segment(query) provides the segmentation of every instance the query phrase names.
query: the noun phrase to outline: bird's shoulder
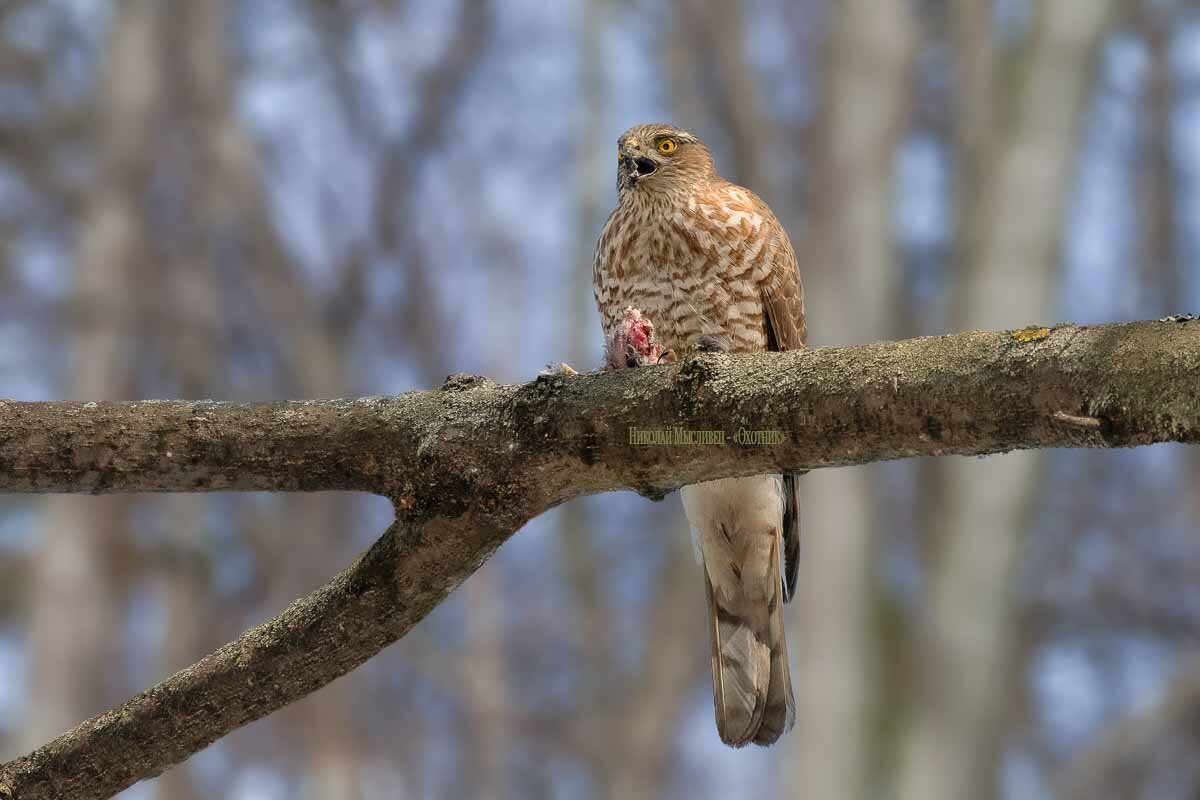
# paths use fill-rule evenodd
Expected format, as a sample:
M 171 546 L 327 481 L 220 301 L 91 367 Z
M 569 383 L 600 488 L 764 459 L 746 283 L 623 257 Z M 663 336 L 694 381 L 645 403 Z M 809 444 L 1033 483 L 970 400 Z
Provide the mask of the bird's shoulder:
M 720 179 L 696 186 L 685 207 L 685 215 L 689 215 L 732 233 L 747 235 L 775 234 L 783 229 L 767 203 L 753 191 L 743 186 Z

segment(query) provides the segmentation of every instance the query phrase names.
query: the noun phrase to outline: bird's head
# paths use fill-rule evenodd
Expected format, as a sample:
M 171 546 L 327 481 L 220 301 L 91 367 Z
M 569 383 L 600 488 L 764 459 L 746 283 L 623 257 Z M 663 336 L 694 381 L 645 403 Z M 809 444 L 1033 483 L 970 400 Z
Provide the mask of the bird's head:
M 685 189 L 696 183 L 710 180 L 716 176 L 712 157 L 707 147 L 693 134 L 668 124 L 644 124 L 629 129 L 618 139 L 618 162 L 617 185 L 618 193 L 641 192 L 668 193 Z

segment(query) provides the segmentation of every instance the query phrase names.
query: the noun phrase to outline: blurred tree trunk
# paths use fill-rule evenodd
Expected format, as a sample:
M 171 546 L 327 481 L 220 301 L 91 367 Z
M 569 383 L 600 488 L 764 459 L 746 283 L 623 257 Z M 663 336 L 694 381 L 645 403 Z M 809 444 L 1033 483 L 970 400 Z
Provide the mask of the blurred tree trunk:
M 196 158 L 187 174 L 196 197 L 192 208 L 197 234 L 192 251 L 201 259 L 184 279 L 196 284 L 206 264 L 217 266 L 239 252 L 267 308 L 267 322 L 287 349 L 284 355 L 287 387 L 275 387 L 275 391 L 307 397 L 339 396 L 353 392 L 343 365 L 349 360 L 346 331 L 334 323 L 306 285 L 280 239 L 268 204 L 262 169 L 253 144 L 237 115 L 233 58 L 228 34 L 234 6 L 227 0 L 180 5 L 174 26 L 176 50 L 184 60 L 179 71 L 181 100 L 183 135 L 196 137 Z M 295 723 L 283 736 L 299 739 L 305 796 L 330 800 L 352 800 L 360 796 L 355 724 L 351 715 L 353 679 L 336 682 L 289 712 Z M 305 541 L 303 551 L 289 550 L 289 570 L 272 578 L 277 606 L 313 589 L 332 564 L 347 563 L 352 555 L 349 537 L 330 537 L 327 532 L 350 529 L 351 501 L 345 496 L 307 495 L 289 499 L 268 535 L 278 541 Z
M 139 316 L 133 289 L 146 262 L 146 232 L 143 227 L 142 205 L 148 182 L 162 91 L 153 57 L 164 9 L 153 0 L 123 2 L 113 24 L 109 53 L 95 106 L 97 178 L 86 201 L 76 262 L 75 296 L 71 310 L 74 333 L 74 377 L 66 395 L 92 400 L 127 399 L 137 394 Z M 30 718 L 22 730 L 26 750 L 112 704 L 123 692 L 122 617 L 124 593 L 122 554 L 131 497 L 63 497 L 46 501 L 45 525 L 31 580 L 31 655 Z
M 161 302 L 153 341 L 159 342 L 166 380 L 175 382 L 178 397 L 200 399 L 227 395 L 222 375 L 224 331 L 229 321 L 222 312 L 216 272 L 221 266 L 222 207 L 234 190 L 222 169 L 220 150 L 230 122 L 228 104 L 232 89 L 226 63 L 224 32 L 227 9 L 224 1 L 188 5 L 172 15 L 157 45 L 158 71 L 169 87 L 165 101 L 172 148 L 168 151 L 175 202 L 181 211 L 175 224 L 159 232 L 158 263 L 153 287 L 143 287 L 143 293 Z M 160 666 L 165 674 L 183 668 L 223 640 L 215 625 L 216 606 L 212 595 L 210 557 L 205 543 L 212 539 L 205 520 L 211 502 L 198 494 L 163 498 L 168 519 L 160 579 L 165 600 L 166 630 Z M 157 783 L 159 800 L 197 800 L 202 796 L 193 782 L 191 770 L 183 765 L 164 773 Z
M 1184 288 L 1176 250 L 1177 172 L 1172 143 L 1172 119 L 1174 111 L 1175 90 L 1170 51 L 1174 8 L 1152 0 L 1139 0 L 1132 22 L 1143 38 L 1149 51 L 1150 63 L 1142 105 L 1145 121 L 1145 132 L 1140 160 L 1139 188 L 1142 199 L 1140 216 L 1143 274 L 1142 285 L 1146 294 L 1140 311 L 1157 317 L 1179 312 L 1173 306 Z
M 449 372 L 444 332 L 453 328 L 435 290 L 435 264 L 420 230 L 420 167 L 448 146 L 446 133 L 456 122 L 461 96 L 486 54 L 496 13 L 490 0 L 466 0 L 460 6 L 450 39 L 431 63 L 413 76 L 397 72 L 396 81 L 409 88 L 415 113 L 402 132 L 392 130 L 351 90 L 357 76 L 355 37 L 342 9 L 317 0 L 308 0 L 309 12 L 340 90 L 338 99 L 360 145 L 377 158 L 370 210 L 371 227 L 356 264 L 351 265 L 344 284 L 363 277 L 365 262 L 402 264 L 404 289 L 402 300 L 376 328 L 375 336 L 390 335 L 389 344 L 397 360 L 410 362 L 421 376 L 421 385 L 436 385 Z M 487 604 L 490 610 L 471 620 L 468 649 L 461 660 L 466 726 L 463 761 L 468 767 L 455 784 L 478 790 L 480 796 L 501 797 L 508 795 L 508 754 L 512 741 L 506 668 L 506 645 L 502 624 L 503 595 L 492 564 L 466 582 L 465 594 Z M 336 375 L 349 359 L 347 332 L 329 335 L 319 326 L 310 332 L 311 301 L 299 297 L 275 246 L 268 253 L 276 267 L 262 277 L 262 293 L 272 317 L 288 324 L 289 363 L 294 373 Z M 427 744 L 423 737 L 407 737 L 383 750 L 382 757 L 394 762 L 397 747 L 405 748 L 404 762 L 425 765 Z M 408 786 L 425 786 L 423 775 L 407 781 Z M 317 366 L 302 363 L 315 358 Z
M 513 739 L 510 727 L 512 711 L 508 706 L 508 690 L 504 609 L 493 563 L 484 567 L 464 583 L 468 642 L 464 656 L 458 668 L 461 672 L 462 700 L 467 709 L 468 725 L 464 743 L 469 749 L 466 774 L 462 778 L 470 791 L 468 796 L 490 800 L 498 800 L 512 795 L 508 773 L 508 749 Z
M 209 500 L 200 494 L 165 497 L 168 519 L 160 579 L 166 607 L 166 629 L 160 672 L 167 674 L 185 667 L 219 643 L 212 635 L 213 604 L 211 596 L 209 558 L 205 545 L 210 533 L 205 521 Z M 168 284 L 155 293 L 168 307 L 176 310 L 174 330 L 162 331 L 162 341 L 169 343 L 165 354 L 176 373 L 179 397 L 198 399 L 222 395 L 218 375 L 215 326 L 220 311 L 210 263 L 196 250 L 186 249 L 193 257 L 164 264 Z M 166 772 L 158 781 L 159 800 L 198 800 L 201 796 L 192 784 L 189 768 L 183 766 Z
M 670 767 L 679 743 L 682 720 L 694 689 L 701 682 L 709 684 L 709 665 L 703 657 L 708 645 L 701 588 L 703 579 L 698 567 L 689 568 L 694 562 L 686 518 L 673 507 L 674 525 L 662 520 L 672 541 L 660 575 L 658 591 L 646 606 L 646 645 L 641 667 L 626 677 L 627 683 L 619 696 L 623 698 L 612 744 L 617 756 L 613 762 L 609 797 L 633 800 L 668 796 L 674 775 Z M 668 509 L 655 509 L 661 521 Z
M 775 171 L 770 163 L 775 148 L 782 144 L 775 120 L 767 111 L 760 88 L 760 80 L 747 53 L 746 9 L 743 0 L 710 3 L 703 0 L 681 0 L 679 13 L 669 41 L 668 66 L 672 81 L 673 104 L 679 113 L 683 125 L 698 131 L 724 128 L 728 137 L 729 159 L 721 174 L 752 189 L 770 202 L 775 198 Z
M 580 758 L 586 763 L 597 797 L 611 797 L 621 768 L 618 711 L 612 704 L 617 679 L 612 636 L 611 611 L 605 602 L 597 542 L 599 531 L 593 523 L 595 506 L 583 499 L 565 504 L 559 513 L 561 569 L 573 596 L 579 660 L 575 738 L 581 745 Z M 585 0 L 579 31 L 582 94 L 576 137 L 576 230 L 572 277 L 565 285 L 564 307 L 571 309 L 566 358 L 581 369 L 592 369 L 594 343 L 603 339 L 594 307 L 592 265 L 596 238 L 603 224 L 612 187 L 612 157 L 616 141 L 605 132 L 604 120 L 608 105 L 604 55 L 604 43 L 610 0 Z
M 890 338 L 897 324 L 896 303 L 899 268 L 894 266 L 891 215 L 894 152 L 909 113 L 917 35 L 909 4 L 900 0 L 850 0 L 837 6 L 825 61 L 823 114 L 817 158 L 818 179 L 809 206 L 812 230 L 800 252 L 813 345 L 848 344 Z M 873 759 L 874 676 L 877 668 L 873 624 L 873 537 L 880 524 L 875 512 L 876 467 L 816 471 L 802 478 L 803 518 L 799 587 L 792 609 L 793 628 L 789 640 L 796 681 L 797 733 L 783 744 L 794 748 L 785 783 L 793 797 L 862 799 L 869 794 Z
M 992 52 L 990 25 L 992 4 L 983 0 L 962 0 L 953 7 L 961 79 L 960 182 L 960 267 L 953 306 L 958 329 L 1015 327 L 1052 317 L 1063 212 L 1093 56 L 1115 4 L 1108 0 L 1058 0 L 1041 4 L 1021 72 L 999 79 Z M 1011 707 L 1010 682 L 1019 640 L 1012 576 L 1037 501 L 1043 458 L 1035 452 L 979 460 L 960 460 L 943 465 L 943 506 L 934 512 L 934 562 L 917 635 L 916 681 L 902 746 L 898 788 L 902 800 L 951 800 L 993 797 L 998 789 L 998 763 Z

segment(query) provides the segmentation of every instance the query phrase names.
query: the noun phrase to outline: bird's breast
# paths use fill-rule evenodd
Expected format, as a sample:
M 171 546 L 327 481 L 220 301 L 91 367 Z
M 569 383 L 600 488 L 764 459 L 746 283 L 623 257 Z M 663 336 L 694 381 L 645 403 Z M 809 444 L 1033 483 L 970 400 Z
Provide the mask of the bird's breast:
M 628 306 L 637 308 L 654 324 L 656 334 L 665 348 L 681 353 L 688 351 L 702 337 L 717 337 L 737 350 L 765 349 L 766 339 L 759 291 L 745 267 L 738 263 L 739 249 L 719 234 L 721 229 L 697 223 L 694 213 L 683 207 L 640 213 L 615 214 L 602 237 L 597 264 L 597 297 L 607 330 Z

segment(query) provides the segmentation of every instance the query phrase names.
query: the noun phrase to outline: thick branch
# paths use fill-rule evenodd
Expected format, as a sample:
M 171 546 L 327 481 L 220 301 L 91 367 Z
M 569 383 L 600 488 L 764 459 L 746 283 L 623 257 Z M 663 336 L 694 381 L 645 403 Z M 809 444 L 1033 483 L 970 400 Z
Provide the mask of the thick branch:
M 0 403 L 0 492 L 55 492 L 262 490 L 287 491 L 353 490 L 383 493 L 396 502 L 399 520 L 365 555 L 326 586 L 223 648 L 116 709 L 83 724 L 32 754 L 0 767 L 0 798 L 103 798 L 171 766 L 236 728 L 294 701 L 359 665 L 410 629 L 528 519 L 571 497 L 626 487 L 654 497 L 688 482 L 783 469 L 791 471 L 921 455 L 986 454 L 1018 449 L 1067 446 L 1110 447 L 1200 439 L 1200 321 L 972 333 L 858 347 L 743 356 L 701 355 L 676 364 L 609 374 L 543 378 L 522 386 L 499 386 L 483 379 L 453 378 L 440 390 L 394 397 L 249 405 L 204 402 L 72 403 Z M 725 446 L 630 446 L 629 429 L 724 431 Z M 779 445 L 737 444 L 738 429 L 787 433 Z
M 544 377 L 522 386 L 500 386 L 481 378 L 453 376 L 442 389 L 393 397 L 256 404 L 167 401 L 115 403 L 36 403 L 0 401 L 0 492 L 306 491 L 333 490 L 410 494 L 419 488 L 443 507 L 472 505 L 480 492 L 516 500 L 534 516 L 550 504 L 583 494 L 625 488 L 657 492 L 702 479 L 788 467 L 797 470 L 923 455 L 977 454 L 1062 446 L 1113 447 L 1197 438 L 1196 380 L 1200 375 L 1200 322 L 1184 321 L 970 333 L 854 347 L 740 356 L 700 355 L 676 364 L 602 375 Z M 630 447 L 628 430 L 673 428 L 725 431 L 726 447 Z M 737 446 L 732 439 L 738 429 L 785 431 L 788 441 L 772 446 Z

